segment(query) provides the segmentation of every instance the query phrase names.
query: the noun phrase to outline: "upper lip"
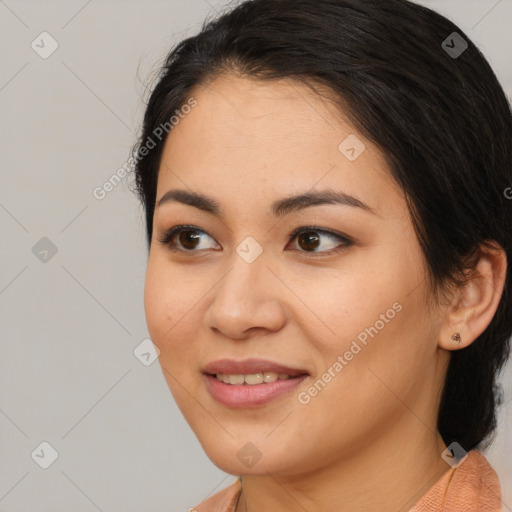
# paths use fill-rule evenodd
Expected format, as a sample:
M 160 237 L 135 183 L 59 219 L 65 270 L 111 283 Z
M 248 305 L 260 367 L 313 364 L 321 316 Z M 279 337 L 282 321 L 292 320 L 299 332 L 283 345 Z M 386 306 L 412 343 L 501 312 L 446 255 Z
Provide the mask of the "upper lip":
M 218 373 L 225 374 L 237 375 L 246 374 L 244 375 L 268 372 L 274 372 L 280 374 L 286 374 L 290 376 L 299 376 L 309 373 L 305 370 L 291 367 L 272 361 L 261 359 L 252 358 L 238 361 L 230 359 L 222 359 L 214 361 L 206 365 L 203 370 L 204 373 L 213 375 Z

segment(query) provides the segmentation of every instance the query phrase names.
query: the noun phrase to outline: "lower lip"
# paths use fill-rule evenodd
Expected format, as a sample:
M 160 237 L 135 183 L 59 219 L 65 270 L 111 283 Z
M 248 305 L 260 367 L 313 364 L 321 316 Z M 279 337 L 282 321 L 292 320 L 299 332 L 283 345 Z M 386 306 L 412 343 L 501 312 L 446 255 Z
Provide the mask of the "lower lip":
M 236 385 L 226 384 L 219 380 L 214 376 L 208 375 L 204 375 L 209 390 L 212 396 L 219 402 L 229 407 L 257 407 L 265 404 L 284 394 L 289 393 L 297 387 L 308 375 L 304 375 L 299 377 L 280 380 L 274 382 L 251 385 Z

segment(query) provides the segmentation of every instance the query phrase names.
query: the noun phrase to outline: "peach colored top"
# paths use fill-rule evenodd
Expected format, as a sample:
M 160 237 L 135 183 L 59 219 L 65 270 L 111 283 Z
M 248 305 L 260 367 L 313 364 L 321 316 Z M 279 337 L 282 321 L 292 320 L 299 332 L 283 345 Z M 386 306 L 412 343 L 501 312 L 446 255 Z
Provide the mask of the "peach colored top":
M 498 478 L 495 472 L 483 455 L 473 449 L 468 454 L 467 458 L 460 463 L 458 467 L 449 469 L 408 512 L 501 512 L 500 486 Z M 234 512 L 241 489 L 241 482 L 239 478 L 233 484 L 217 493 L 191 510 L 199 512 Z

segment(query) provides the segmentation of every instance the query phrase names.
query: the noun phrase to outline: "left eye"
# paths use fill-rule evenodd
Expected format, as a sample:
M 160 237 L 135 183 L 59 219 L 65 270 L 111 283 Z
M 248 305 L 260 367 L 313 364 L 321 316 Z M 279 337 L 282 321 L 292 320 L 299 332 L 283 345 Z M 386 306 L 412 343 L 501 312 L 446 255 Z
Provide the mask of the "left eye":
M 293 248 L 301 252 L 312 253 L 332 253 L 343 249 L 351 245 L 352 241 L 344 235 L 339 234 L 326 230 L 314 227 L 302 227 L 295 230 L 289 237 L 289 243 L 295 239 L 300 249 Z M 196 252 L 200 250 L 212 249 L 217 250 L 221 248 L 219 244 L 203 230 L 193 226 L 182 226 L 176 226 L 167 231 L 163 237 L 159 242 L 168 246 L 172 251 L 191 252 Z M 203 243 L 206 238 L 212 240 L 213 246 L 208 247 L 207 242 Z
M 290 236 L 289 242 L 295 239 L 297 244 L 306 252 L 332 253 L 343 249 L 351 245 L 352 241 L 345 236 L 326 230 L 314 227 L 303 227 L 294 231 Z M 322 239 L 327 241 L 322 244 Z

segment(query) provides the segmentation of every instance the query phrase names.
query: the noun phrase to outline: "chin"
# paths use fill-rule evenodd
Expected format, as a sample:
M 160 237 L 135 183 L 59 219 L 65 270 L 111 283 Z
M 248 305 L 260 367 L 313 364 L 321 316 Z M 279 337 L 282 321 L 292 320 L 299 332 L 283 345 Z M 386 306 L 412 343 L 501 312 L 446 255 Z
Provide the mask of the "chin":
M 261 475 L 293 472 L 293 468 L 298 468 L 301 464 L 296 450 L 293 454 L 293 461 L 289 456 L 290 452 L 281 446 L 282 450 L 272 442 L 253 442 L 246 440 L 234 439 L 225 434 L 223 442 L 219 442 L 219 438 L 204 440 L 197 436 L 206 454 L 213 464 L 223 471 L 233 475 Z

